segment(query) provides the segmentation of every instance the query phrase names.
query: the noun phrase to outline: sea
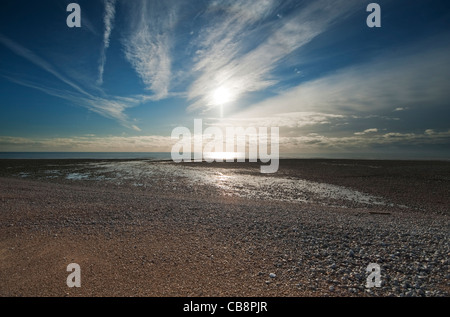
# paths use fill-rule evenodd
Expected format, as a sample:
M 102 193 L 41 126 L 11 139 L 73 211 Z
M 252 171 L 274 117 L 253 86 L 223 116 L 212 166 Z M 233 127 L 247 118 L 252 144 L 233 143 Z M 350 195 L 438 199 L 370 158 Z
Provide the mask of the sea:
M 135 159 L 158 160 L 171 160 L 171 152 L 0 152 L 0 159 Z
M 171 152 L 0 152 L 0 159 L 100 159 L 133 159 L 158 160 L 172 160 Z M 450 161 L 450 151 L 448 155 L 440 153 L 430 153 L 426 155 L 418 153 L 411 153 L 407 155 L 396 155 L 392 153 L 388 154 L 384 153 L 323 153 L 319 154 L 315 153 L 280 153 L 280 159 L 347 159 L 378 160 L 427 160 Z M 194 153 L 192 153 L 192 158 L 194 157 Z

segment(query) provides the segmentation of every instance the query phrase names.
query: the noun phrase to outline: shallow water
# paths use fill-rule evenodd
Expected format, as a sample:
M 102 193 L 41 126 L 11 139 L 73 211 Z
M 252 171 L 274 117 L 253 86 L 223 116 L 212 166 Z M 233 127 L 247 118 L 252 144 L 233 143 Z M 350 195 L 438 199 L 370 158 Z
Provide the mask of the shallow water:
M 46 165 L 34 172 L 19 170 L 16 176 L 46 179 L 50 180 L 59 179 L 76 182 L 83 181 L 93 181 L 106 182 L 121 186 L 134 186 L 141 189 L 150 188 L 162 189 L 175 194 L 181 191 L 190 192 L 200 188 L 227 196 L 248 198 L 254 200 L 280 201 L 306 203 L 318 203 L 333 206 L 343 207 L 356 204 L 369 205 L 384 205 L 388 204 L 383 198 L 374 196 L 346 187 L 275 174 L 265 174 L 257 173 L 251 168 L 222 168 L 215 166 L 182 165 L 167 161 L 156 162 L 149 160 L 134 160 L 132 161 L 90 161 L 64 164 L 60 165 Z
M 150 163 L 143 161 L 133 161 L 129 162 L 91 163 L 91 168 L 108 175 L 110 181 L 120 184 L 125 182 L 132 181 L 134 186 L 153 186 L 156 180 L 162 181 L 169 187 L 177 186 L 182 182 L 186 182 L 188 186 L 210 186 L 222 192 L 223 195 L 235 196 L 253 199 L 272 200 L 296 202 L 317 202 L 333 200 L 337 202 L 342 201 L 348 201 L 362 204 L 375 205 L 383 205 L 387 203 L 381 198 L 366 194 L 346 187 L 300 179 L 253 174 L 248 170 L 240 168 L 234 169 L 223 169 L 215 167 L 202 167 L 179 165 L 168 163 Z

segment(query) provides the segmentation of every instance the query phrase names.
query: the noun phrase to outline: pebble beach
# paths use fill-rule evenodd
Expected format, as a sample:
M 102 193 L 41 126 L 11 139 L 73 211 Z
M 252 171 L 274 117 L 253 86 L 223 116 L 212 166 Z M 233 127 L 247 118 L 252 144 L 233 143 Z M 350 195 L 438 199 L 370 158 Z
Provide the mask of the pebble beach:
M 0 160 L 0 296 L 69 296 L 222 297 L 323 297 L 328 296 L 351 297 L 381 296 L 410 297 L 447 297 L 450 293 L 449 257 L 450 253 L 450 162 L 426 161 L 310 160 L 280 160 L 280 170 L 274 174 L 259 174 L 259 163 L 190 163 L 176 164 L 169 161 L 125 160 Z M 68 288 L 66 266 L 75 262 L 81 266 L 81 288 Z M 366 287 L 368 273 L 366 269 L 371 262 L 380 265 L 381 287 Z

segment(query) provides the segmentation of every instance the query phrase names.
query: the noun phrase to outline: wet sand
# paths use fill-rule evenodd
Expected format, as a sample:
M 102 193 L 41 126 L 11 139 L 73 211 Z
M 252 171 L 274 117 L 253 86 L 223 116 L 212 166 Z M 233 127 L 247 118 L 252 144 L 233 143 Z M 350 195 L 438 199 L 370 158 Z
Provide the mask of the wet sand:
M 176 165 L 176 169 L 191 169 L 189 173 L 220 173 L 215 184 L 199 179 L 194 184 L 181 174 L 173 174 L 165 162 L 144 162 L 144 164 L 165 164 L 152 167 L 152 173 L 127 178 L 123 168 L 113 173 L 110 169 L 119 161 L 102 161 L 108 168 L 94 176 L 99 161 L 45 160 L 0 160 L 0 296 L 274 296 L 278 297 L 305 296 L 448 296 L 450 292 L 449 281 L 449 218 L 450 162 L 358 161 L 334 160 L 288 160 L 280 162 L 280 172 L 262 179 L 258 173 L 259 164 L 200 164 L 185 166 Z M 303 181 L 346 187 L 382 199 L 387 203 L 378 204 L 310 194 L 310 200 L 277 200 L 287 193 L 284 186 Z M 224 184 L 221 179 L 229 175 L 270 182 L 275 195 L 269 196 L 260 193 L 267 187 L 253 187 L 253 193 Z M 366 268 L 369 263 L 378 263 L 381 267 L 382 288 L 365 288 L 367 275 Z M 67 288 L 68 263 L 78 263 L 81 267 L 81 288 Z

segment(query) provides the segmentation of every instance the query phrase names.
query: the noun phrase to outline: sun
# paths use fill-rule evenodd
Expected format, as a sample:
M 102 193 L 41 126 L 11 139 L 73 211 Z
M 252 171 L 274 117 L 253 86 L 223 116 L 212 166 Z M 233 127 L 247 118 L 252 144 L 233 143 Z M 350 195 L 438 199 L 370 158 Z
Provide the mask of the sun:
M 235 152 L 207 152 L 209 153 L 205 153 L 205 157 L 209 159 L 218 161 L 229 160 L 233 160 L 239 157 L 237 155 Z
M 221 86 L 214 91 L 212 95 L 212 100 L 215 105 L 222 105 L 227 103 L 231 101 L 232 99 L 232 95 L 231 90 L 223 86 Z

